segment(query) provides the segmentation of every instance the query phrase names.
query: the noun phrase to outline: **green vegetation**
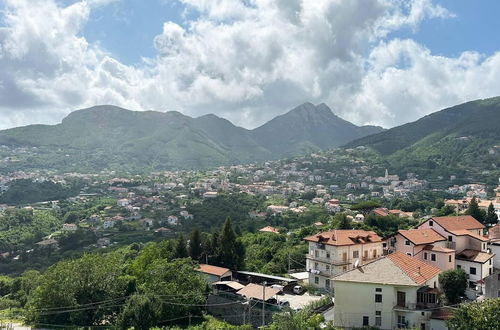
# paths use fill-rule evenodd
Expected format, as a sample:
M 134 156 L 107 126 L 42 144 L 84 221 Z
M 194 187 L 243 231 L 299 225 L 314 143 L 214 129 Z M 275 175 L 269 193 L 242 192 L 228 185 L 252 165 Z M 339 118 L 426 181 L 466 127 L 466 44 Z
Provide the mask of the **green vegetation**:
M 19 179 L 11 182 L 7 191 L 0 195 L 0 203 L 14 205 L 31 203 L 64 199 L 78 194 L 80 189 L 79 185 L 75 184 L 71 186 L 65 186 L 49 181 L 37 182 L 27 179 Z
M 470 215 L 480 222 L 484 224 L 485 222 L 486 213 L 485 211 L 480 209 L 478 205 L 478 203 L 475 197 L 473 197 L 471 201 L 467 210 L 466 210 L 465 214 Z
M 500 311 L 500 298 L 496 298 L 494 299 L 487 299 L 483 301 L 477 301 L 470 303 L 460 305 L 458 309 L 453 312 L 453 316 L 446 322 L 450 330 L 458 330 L 481 329 L 487 330 L 500 329 L 500 318 L 498 318 Z
M 430 114 L 414 122 L 399 126 L 377 134 L 371 135 L 349 143 L 348 147 L 363 146 L 370 147 L 386 157 L 389 168 L 428 175 L 432 174 L 446 176 L 454 174 L 460 175 L 467 172 L 477 174 L 486 169 L 498 172 L 498 155 L 488 153 L 490 149 L 500 141 L 500 132 L 497 123 L 500 113 L 500 97 L 487 99 L 469 102 Z
M 46 211 L 35 211 L 27 209 L 8 209 L 0 218 L 0 252 L 5 252 L 14 251 L 20 248 L 28 246 L 33 246 L 36 242 L 41 241 L 43 237 L 61 228 L 62 222 L 50 212 Z
M 457 269 L 453 270 L 448 270 L 443 272 L 439 274 L 439 282 L 441 285 L 445 294 L 446 299 L 449 305 L 457 304 L 460 300 L 460 297 L 464 296 L 468 281 L 468 275 L 461 269 Z

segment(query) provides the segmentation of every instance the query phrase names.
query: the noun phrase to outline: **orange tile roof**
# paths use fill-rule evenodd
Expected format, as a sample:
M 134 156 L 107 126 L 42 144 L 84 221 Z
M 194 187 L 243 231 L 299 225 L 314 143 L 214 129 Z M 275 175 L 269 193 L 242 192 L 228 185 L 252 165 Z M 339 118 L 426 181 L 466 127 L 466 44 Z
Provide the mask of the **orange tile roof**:
M 463 250 L 463 251 L 456 255 L 456 259 L 482 263 L 486 262 L 494 256 L 494 254 L 491 254 L 475 250 L 466 249 L 468 250 Z
M 376 214 L 376 215 L 383 216 L 388 216 L 389 214 L 387 210 L 382 208 L 377 208 L 372 211 L 372 212 Z
M 266 232 L 279 233 L 279 230 L 271 226 L 267 226 L 265 227 L 260 229 L 259 231 L 262 232 Z
M 423 250 L 439 252 L 448 253 L 455 253 L 455 250 L 438 246 L 430 245 L 426 245 L 423 249 Z
M 437 241 L 442 241 L 446 239 L 434 230 L 432 229 L 413 229 L 411 230 L 399 230 L 398 233 L 416 245 L 427 244 L 433 243 Z
M 196 269 L 197 271 L 208 274 L 212 275 L 221 276 L 230 271 L 229 269 L 221 267 L 205 264 L 200 264 L 198 269 Z
M 457 236 L 464 236 L 466 235 L 477 239 L 481 241 L 486 242 L 490 240 L 488 238 L 474 233 L 468 230 L 453 230 L 455 231 L 451 231 L 451 233 Z
M 463 216 L 454 216 L 434 217 L 428 220 L 433 220 L 437 223 L 442 227 L 448 231 L 460 230 L 464 229 L 468 230 L 473 229 L 482 229 L 486 227 L 483 225 L 473 217 L 469 215 Z
M 326 245 L 339 246 L 362 244 L 382 242 L 382 238 L 372 231 L 356 230 L 334 230 L 323 232 L 304 238 L 307 242 L 308 241 L 326 244 Z
M 387 257 L 418 285 L 420 285 L 431 279 L 441 272 L 440 268 L 435 267 L 417 259 L 400 252 L 396 252 L 388 255 Z

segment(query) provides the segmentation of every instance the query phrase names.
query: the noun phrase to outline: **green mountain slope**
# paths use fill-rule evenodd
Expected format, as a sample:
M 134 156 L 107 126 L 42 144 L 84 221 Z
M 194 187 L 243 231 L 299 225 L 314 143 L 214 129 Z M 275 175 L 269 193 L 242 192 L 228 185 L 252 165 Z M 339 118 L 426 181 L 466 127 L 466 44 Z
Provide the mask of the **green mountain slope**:
M 472 101 L 436 112 L 426 116 L 414 122 L 399 126 L 380 133 L 364 137 L 349 143 L 345 147 L 367 146 L 386 156 L 393 168 L 405 168 L 408 172 L 425 169 L 432 171 L 439 168 L 464 169 L 479 171 L 491 169 L 496 170 L 500 165 L 500 157 L 495 147 L 500 144 L 500 97 Z
M 329 107 L 324 104 L 320 104 L 316 106 L 310 103 L 304 103 L 283 115 L 276 117 L 263 125 L 253 130 L 254 139 L 262 144 L 268 144 L 268 148 L 275 154 L 283 156 L 295 155 L 299 153 L 336 147 L 340 146 L 354 139 L 371 134 L 383 131 L 382 127 L 368 126 L 359 127 L 353 124 L 336 116 Z
M 0 171 L 43 168 L 67 171 L 93 171 L 107 169 L 142 171 L 177 168 L 203 168 L 221 165 L 244 163 L 274 159 L 291 154 L 297 154 L 306 151 L 335 147 L 352 139 L 381 129 L 368 127 L 359 127 L 337 117 L 325 105 L 307 109 L 308 122 L 294 110 L 280 117 L 279 125 L 264 126 L 265 129 L 248 130 L 234 125 L 229 121 L 213 115 L 207 115 L 197 118 L 188 117 L 178 112 L 132 111 L 113 106 L 99 106 L 72 112 L 58 125 L 33 125 L 0 131 L 0 145 L 29 148 L 29 152 L 20 154 L 20 159 L 15 163 L 0 163 Z M 271 135 L 278 134 L 278 138 Z

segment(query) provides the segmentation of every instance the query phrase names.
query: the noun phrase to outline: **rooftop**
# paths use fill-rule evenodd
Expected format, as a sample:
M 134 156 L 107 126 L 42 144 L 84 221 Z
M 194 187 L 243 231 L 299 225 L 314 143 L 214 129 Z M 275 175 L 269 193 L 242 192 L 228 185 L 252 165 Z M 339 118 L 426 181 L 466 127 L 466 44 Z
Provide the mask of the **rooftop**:
M 221 276 L 225 274 L 230 271 L 229 269 L 221 267 L 205 264 L 200 264 L 198 269 L 196 269 L 197 271 L 208 274 L 212 275 Z
M 239 294 L 247 298 L 252 298 L 260 300 L 266 300 L 266 301 L 270 299 L 274 296 L 279 293 L 280 290 L 269 287 L 265 287 L 261 285 L 251 283 L 246 286 L 238 291 L 236 292 Z
M 321 243 L 329 245 L 338 246 L 342 246 L 351 245 L 372 243 L 381 242 L 382 238 L 372 231 L 356 230 L 333 230 L 331 231 L 322 232 L 305 238 L 303 239 L 307 241 Z
M 364 282 L 367 283 L 376 283 L 392 285 L 406 285 L 415 286 L 423 284 L 437 275 L 441 270 L 438 268 L 425 263 L 413 257 L 408 256 L 400 252 L 396 252 L 389 255 L 368 263 L 362 266 L 333 277 L 334 281 Z
M 456 259 L 461 260 L 474 262 L 483 263 L 487 262 L 488 260 L 492 258 L 495 254 L 490 254 L 488 253 L 475 250 L 466 249 L 456 255 Z
M 436 222 L 442 227 L 448 231 L 461 230 L 466 229 L 464 230 L 477 229 L 483 229 L 486 227 L 483 225 L 473 217 L 469 215 L 463 216 L 454 216 L 434 217 L 430 219 Z
M 485 242 L 489 241 L 489 239 L 485 237 L 474 233 L 468 230 L 456 230 L 452 231 L 449 231 L 453 234 L 457 236 L 469 236 L 479 240 Z
M 416 245 L 428 244 L 433 243 L 437 241 L 442 241 L 446 239 L 438 233 L 432 229 L 413 229 L 411 230 L 399 230 L 398 233 Z

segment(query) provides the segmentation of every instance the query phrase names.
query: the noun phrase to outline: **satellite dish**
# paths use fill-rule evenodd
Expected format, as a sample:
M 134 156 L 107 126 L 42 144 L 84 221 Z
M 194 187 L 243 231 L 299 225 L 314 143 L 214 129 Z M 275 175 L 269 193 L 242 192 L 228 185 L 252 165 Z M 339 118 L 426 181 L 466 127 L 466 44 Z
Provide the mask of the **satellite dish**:
M 359 264 L 359 259 L 356 259 L 355 263 L 354 264 L 354 268 L 358 268 Z

